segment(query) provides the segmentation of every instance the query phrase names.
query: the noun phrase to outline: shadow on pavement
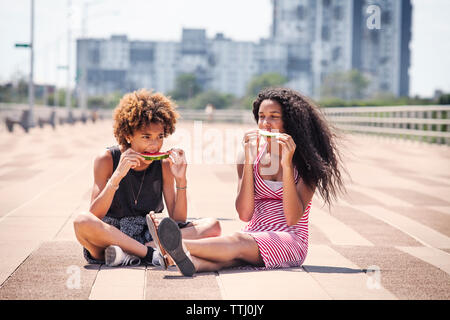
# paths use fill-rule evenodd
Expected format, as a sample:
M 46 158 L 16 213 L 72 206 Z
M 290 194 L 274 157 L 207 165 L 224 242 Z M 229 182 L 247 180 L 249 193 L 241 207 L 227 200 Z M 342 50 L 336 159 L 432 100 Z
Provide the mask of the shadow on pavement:
M 366 273 L 366 270 L 362 269 L 355 269 L 344 267 L 339 267 L 321 266 L 307 265 L 303 265 L 303 266 L 308 273 L 340 273 L 344 274 L 355 273 Z

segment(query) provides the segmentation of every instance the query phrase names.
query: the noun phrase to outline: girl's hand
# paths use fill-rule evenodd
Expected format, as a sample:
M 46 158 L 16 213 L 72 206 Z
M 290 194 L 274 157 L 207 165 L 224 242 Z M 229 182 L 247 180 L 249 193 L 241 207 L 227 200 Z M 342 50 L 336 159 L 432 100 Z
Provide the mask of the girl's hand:
M 282 147 L 281 160 L 281 166 L 284 167 L 292 166 L 292 160 L 296 147 L 296 145 L 291 136 L 285 133 L 281 133 L 277 136 L 276 140 L 278 144 Z
M 120 158 L 119 163 L 114 173 L 116 175 L 121 179 L 126 176 L 126 175 L 130 169 L 133 169 L 140 165 L 141 163 L 145 164 L 146 162 L 139 153 L 130 148 L 126 150 L 126 151 L 122 153 Z
M 174 177 L 177 181 L 186 179 L 186 174 L 187 164 L 184 151 L 181 149 L 172 149 L 168 151 L 170 155 L 168 159 L 170 166 L 171 171 Z
M 245 156 L 245 164 L 253 164 L 257 157 L 258 153 L 258 148 L 260 140 L 259 129 L 254 129 L 256 130 L 251 130 L 246 132 L 243 139 L 243 144 Z

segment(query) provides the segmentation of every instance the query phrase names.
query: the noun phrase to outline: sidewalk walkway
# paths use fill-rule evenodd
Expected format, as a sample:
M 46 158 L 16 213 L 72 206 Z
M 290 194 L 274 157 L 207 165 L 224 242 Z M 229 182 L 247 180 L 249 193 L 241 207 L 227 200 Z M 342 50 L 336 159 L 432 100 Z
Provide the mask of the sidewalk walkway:
M 310 243 L 308 255 L 303 267 L 268 271 L 234 270 L 198 274 L 191 278 L 182 277 L 175 268 L 164 271 L 154 267 L 109 268 L 104 265 L 87 265 L 73 231 L 72 221 L 79 212 L 88 208 L 92 178 L 92 158 L 106 147 L 115 143 L 110 121 L 58 127 L 54 132 L 51 128 L 34 129 L 28 134 L 17 131 L 13 135 L 0 131 L 0 146 L 3 151 L 0 161 L 0 299 L 200 299 L 243 299 L 450 299 L 450 148 L 363 136 L 349 136 L 344 149 L 346 166 L 353 180 L 347 179 L 348 194 L 330 211 L 315 197 L 310 217 Z M 224 235 L 239 230 L 243 225 L 235 213 L 236 170 L 233 164 L 235 145 L 241 141 L 241 134 L 250 126 L 181 122 L 176 135 L 167 141 L 165 147 L 182 146 L 191 157 L 188 168 L 188 218 L 216 217 L 221 222 Z

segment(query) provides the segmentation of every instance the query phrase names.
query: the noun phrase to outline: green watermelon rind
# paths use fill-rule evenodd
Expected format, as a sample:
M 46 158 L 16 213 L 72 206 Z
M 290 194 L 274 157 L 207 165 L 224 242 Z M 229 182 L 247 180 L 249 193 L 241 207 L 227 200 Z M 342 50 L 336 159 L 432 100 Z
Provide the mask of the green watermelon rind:
M 259 135 L 260 134 L 267 137 L 276 137 L 280 134 L 276 132 L 271 132 L 263 130 L 260 129 L 259 131 Z
M 169 157 L 169 155 L 168 153 L 165 153 L 163 154 L 154 155 L 140 154 L 145 160 L 160 160 L 165 159 Z

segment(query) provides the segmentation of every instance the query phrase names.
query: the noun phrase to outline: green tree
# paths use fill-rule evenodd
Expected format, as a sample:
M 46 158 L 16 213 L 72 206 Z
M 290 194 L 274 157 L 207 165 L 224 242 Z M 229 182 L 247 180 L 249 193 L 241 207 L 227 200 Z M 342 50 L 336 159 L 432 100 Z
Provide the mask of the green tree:
M 247 96 L 255 96 L 263 89 L 269 87 L 281 86 L 287 82 L 287 78 L 280 74 L 276 73 L 266 73 L 253 77 L 247 86 Z
M 213 90 L 209 90 L 198 94 L 193 98 L 187 101 L 186 104 L 189 108 L 200 109 L 205 108 L 206 104 L 211 104 L 217 109 L 221 109 L 226 108 L 232 105 L 234 100 L 234 96 L 230 94 L 224 94 Z
M 438 103 L 442 105 L 449 105 L 450 103 L 450 93 L 448 94 L 442 94 L 438 99 Z
M 186 73 L 185 74 L 181 74 L 176 78 L 174 90 L 168 93 L 173 99 L 178 100 L 184 100 L 189 99 L 195 96 L 202 91 L 202 89 L 197 80 L 195 74 Z
M 120 101 L 123 95 L 118 91 L 115 91 L 105 95 L 96 96 L 92 96 L 88 98 L 88 108 L 91 109 L 98 109 L 96 108 L 105 109 L 112 109 L 116 107 Z
M 106 108 L 113 109 L 118 105 L 123 95 L 118 91 L 114 91 L 114 92 L 108 94 L 105 99 L 106 101 Z
M 91 109 L 95 109 L 99 108 L 101 109 L 106 108 L 105 99 L 101 96 L 92 96 L 88 98 L 88 108 Z
M 57 104 L 60 106 L 65 106 L 65 100 L 66 90 L 61 88 L 58 88 L 56 94 Z
M 7 84 L 3 85 L 0 85 L 0 102 L 11 102 L 12 100 L 12 84 Z
M 270 87 L 277 87 L 282 86 L 289 80 L 281 74 L 275 73 L 265 73 L 260 75 L 255 76 L 251 79 L 247 85 L 246 95 L 240 98 L 237 102 L 241 108 L 245 109 L 252 108 L 252 104 L 256 96 L 262 89 Z
M 369 84 L 369 80 L 361 73 L 357 70 L 353 70 L 345 72 L 338 72 L 329 74 L 324 80 L 321 87 L 321 97 L 325 99 L 334 98 L 338 98 L 346 100 L 357 99 L 361 99 L 365 97 L 365 91 Z

